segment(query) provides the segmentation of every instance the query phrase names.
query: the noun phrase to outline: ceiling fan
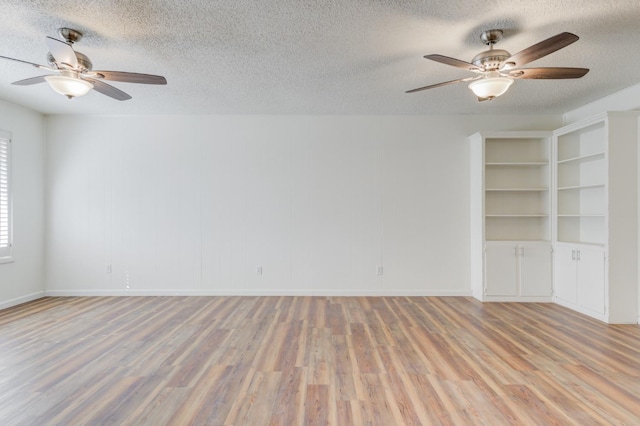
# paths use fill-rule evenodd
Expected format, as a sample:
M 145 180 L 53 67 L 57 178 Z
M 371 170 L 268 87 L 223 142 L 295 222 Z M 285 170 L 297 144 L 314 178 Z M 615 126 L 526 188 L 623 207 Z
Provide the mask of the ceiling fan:
M 583 68 L 550 67 L 528 68 L 521 67 L 569 45 L 577 41 L 579 37 L 565 31 L 531 46 L 513 55 L 503 49 L 494 49 L 494 45 L 502 39 L 503 31 L 499 29 L 491 30 L 483 31 L 480 37 L 483 43 L 490 48 L 478 54 L 469 62 L 464 61 L 442 55 L 434 54 L 423 56 L 427 59 L 470 71 L 476 74 L 475 76 L 434 84 L 410 90 L 405 93 L 412 93 L 461 82 L 470 82 L 469 87 L 477 97 L 479 101 L 490 100 L 505 93 L 511 85 L 515 79 L 564 79 L 579 78 L 588 73 L 589 69 Z
M 60 40 L 47 36 L 46 41 L 49 51 L 47 58 L 49 66 L 42 65 L 22 60 L 4 56 L 0 56 L 0 58 L 11 60 L 31 65 L 37 68 L 49 71 L 56 74 L 33 77 L 11 83 L 23 86 L 47 82 L 53 90 L 65 96 L 70 99 L 87 94 L 92 89 L 111 98 L 122 101 L 131 99 L 130 95 L 104 82 L 104 80 L 146 84 L 156 84 L 163 85 L 168 84 L 164 76 L 115 71 L 92 70 L 92 63 L 87 56 L 73 49 L 72 45 L 81 39 L 83 34 L 76 30 L 68 28 L 59 28 L 58 33 L 65 41 Z

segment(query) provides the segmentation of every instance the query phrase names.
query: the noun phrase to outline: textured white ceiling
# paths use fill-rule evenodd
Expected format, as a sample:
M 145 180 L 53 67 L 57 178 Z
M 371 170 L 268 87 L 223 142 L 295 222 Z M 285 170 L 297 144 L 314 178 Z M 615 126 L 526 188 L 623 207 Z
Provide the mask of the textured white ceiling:
M 73 47 L 91 58 L 94 68 L 165 75 L 168 86 L 149 86 L 114 82 L 115 86 L 133 96 L 133 100 L 118 102 L 93 91 L 85 97 L 69 100 L 53 92 L 46 84 L 12 87 L 11 82 L 44 73 L 38 69 L 12 61 L 0 60 L 0 98 L 46 113 L 87 114 L 409 114 L 559 113 L 640 82 L 640 0 L 537 0 L 447 0 L 402 1 L 398 0 L 151 0 L 126 1 L 116 0 L 0 0 L 3 19 L 0 28 L 0 54 L 46 65 L 45 36 L 57 37 L 56 28 L 69 27 L 82 31 L 85 37 Z M 517 80 L 507 94 L 491 102 L 478 103 L 464 83 L 406 95 L 408 89 L 471 75 L 462 70 L 423 59 L 424 54 L 438 53 L 468 61 L 486 47 L 478 40 L 482 29 L 502 28 L 506 36 L 498 46 L 513 53 L 565 30 L 581 36 L 579 41 L 529 65 L 587 67 L 592 71 L 580 80 Z

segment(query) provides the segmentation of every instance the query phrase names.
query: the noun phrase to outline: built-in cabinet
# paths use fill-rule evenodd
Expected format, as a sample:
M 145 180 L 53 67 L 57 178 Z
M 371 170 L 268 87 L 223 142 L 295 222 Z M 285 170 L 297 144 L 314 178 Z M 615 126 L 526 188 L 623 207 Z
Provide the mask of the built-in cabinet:
M 549 298 L 552 292 L 551 277 L 551 248 L 548 242 L 537 243 L 533 242 L 487 242 L 485 248 L 485 273 L 484 280 L 485 284 L 484 293 L 486 297 L 502 297 L 525 298 L 536 297 Z
M 635 112 L 610 112 L 555 130 L 553 139 L 554 175 L 553 191 L 554 293 L 554 300 L 558 303 L 607 322 L 616 323 L 634 323 L 638 321 L 637 226 L 637 201 L 638 181 L 637 170 L 640 114 Z
M 556 283 L 555 298 L 563 303 L 581 307 L 585 312 L 597 317 L 605 315 L 606 310 L 605 267 L 604 249 L 594 247 L 581 247 L 573 245 L 558 244 L 555 248 L 555 257 L 554 282 Z
M 552 132 L 482 132 L 470 136 L 471 218 L 471 280 L 473 295 L 482 301 L 553 301 L 609 323 L 637 323 L 640 316 L 638 305 L 638 145 L 640 141 L 640 112 L 609 112 L 564 127 Z
M 479 300 L 532 301 L 551 301 L 552 276 L 551 269 L 551 153 L 551 132 L 499 132 L 495 133 L 478 133 L 470 137 L 471 147 L 471 209 L 472 249 L 471 260 L 473 293 Z

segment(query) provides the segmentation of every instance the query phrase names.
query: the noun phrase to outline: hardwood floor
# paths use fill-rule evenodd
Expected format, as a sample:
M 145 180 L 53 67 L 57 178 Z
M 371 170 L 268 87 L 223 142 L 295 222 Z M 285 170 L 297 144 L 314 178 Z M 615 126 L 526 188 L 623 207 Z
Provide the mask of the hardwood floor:
M 141 425 L 257 425 L 336 424 L 340 425 L 517 424 L 640 424 L 640 327 L 636 325 L 610 326 L 552 304 L 482 304 L 470 298 L 388 297 L 99 297 L 93 298 L 45 298 L 0 312 L 0 421 L 1 425 L 96 424 Z

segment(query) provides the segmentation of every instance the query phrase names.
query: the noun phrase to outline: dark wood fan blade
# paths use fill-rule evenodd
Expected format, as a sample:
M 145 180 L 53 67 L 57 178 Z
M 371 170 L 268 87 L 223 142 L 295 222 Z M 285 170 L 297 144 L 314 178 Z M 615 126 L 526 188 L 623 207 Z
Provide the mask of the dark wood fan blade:
M 531 46 L 513 55 L 504 62 L 512 67 L 519 67 L 543 57 L 569 45 L 577 41 L 579 37 L 571 33 L 563 32 Z
M 65 64 L 75 69 L 78 65 L 76 56 L 74 51 L 72 47 L 68 44 L 64 42 L 57 39 L 51 37 L 47 37 L 46 41 L 50 52 L 57 62 L 59 64 Z
M 110 85 L 98 80 L 89 78 L 83 78 L 91 83 L 95 86 L 93 88 L 98 92 L 105 95 L 117 100 L 122 101 L 131 99 L 131 96 L 124 92 Z
M 166 85 L 167 83 L 165 77 L 156 75 L 114 71 L 92 71 L 100 77 L 106 80 L 132 83 Z
M 483 69 L 471 63 L 445 56 L 436 54 L 431 55 L 425 55 L 424 58 L 428 59 L 448 65 L 463 69 L 470 71 L 481 71 Z
M 38 77 L 34 77 L 21 80 L 12 83 L 10 84 L 17 85 L 23 85 L 23 86 L 36 84 L 45 82 L 45 76 L 36 76 Z
M 4 56 L 0 56 L 0 58 L 14 61 L 19 62 L 26 64 L 31 65 L 37 68 L 48 68 L 42 65 L 26 61 L 14 58 Z
M 460 82 L 464 82 L 474 80 L 478 78 L 478 77 L 473 76 L 475 77 L 472 77 L 460 79 L 449 81 L 439 83 L 427 86 L 414 89 L 406 91 L 405 93 L 413 93 L 429 89 L 435 88 Z
M 541 68 L 531 68 L 517 69 L 509 71 L 509 75 L 514 78 L 521 79 L 567 79 L 580 78 L 589 72 L 589 69 L 583 68 L 553 67 L 543 67 Z

